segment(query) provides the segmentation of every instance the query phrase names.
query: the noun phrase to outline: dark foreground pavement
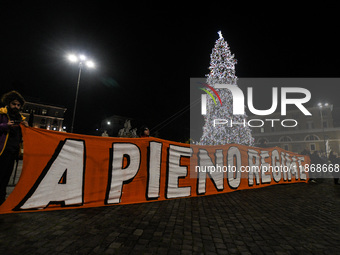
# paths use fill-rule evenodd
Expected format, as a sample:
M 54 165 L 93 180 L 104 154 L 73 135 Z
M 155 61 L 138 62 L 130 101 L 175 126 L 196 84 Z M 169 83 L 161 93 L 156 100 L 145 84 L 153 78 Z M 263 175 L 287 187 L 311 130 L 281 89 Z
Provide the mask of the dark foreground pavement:
M 280 185 L 254 190 L 237 191 L 232 193 L 194 198 L 180 199 L 151 203 L 84 209 L 0 215 L 0 254 L 132 254 L 340 254 L 340 185 L 335 186 L 331 179 L 325 179 L 316 184 L 298 184 Z

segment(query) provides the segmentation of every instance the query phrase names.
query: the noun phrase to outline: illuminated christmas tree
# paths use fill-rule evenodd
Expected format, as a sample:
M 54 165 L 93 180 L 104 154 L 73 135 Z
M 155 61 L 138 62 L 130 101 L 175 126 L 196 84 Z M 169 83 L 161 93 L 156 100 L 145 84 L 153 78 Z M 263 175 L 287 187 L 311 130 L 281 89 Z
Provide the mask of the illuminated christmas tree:
M 207 83 L 206 89 L 212 94 L 219 95 L 221 104 L 212 97 L 207 97 L 207 103 L 205 119 L 205 123 L 203 127 L 203 133 L 199 144 L 206 145 L 220 145 L 233 143 L 253 146 L 254 139 L 252 137 L 250 128 L 247 124 L 246 115 L 233 115 L 233 100 L 231 92 L 227 89 L 222 89 L 214 88 L 216 84 L 229 84 L 237 86 L 237 77 L 235 74 L 235 66 L 237 62 L 230 50 L 229 46 L 223 37 L 221 31 L 218 31 L 219 38 L 216 42 L 211 55 L 210 68 L 209 66 L 210 72 L 207 76 L 206 84 Z M 228 124 L 213 126 L 213 121 L 216 119 L 228 120 Z

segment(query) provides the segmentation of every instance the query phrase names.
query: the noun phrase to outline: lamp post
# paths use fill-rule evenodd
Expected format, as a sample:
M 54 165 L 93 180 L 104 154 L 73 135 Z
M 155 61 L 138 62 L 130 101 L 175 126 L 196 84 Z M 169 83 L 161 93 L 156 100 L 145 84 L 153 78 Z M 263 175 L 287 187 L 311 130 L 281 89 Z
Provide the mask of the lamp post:
M 82 69 L 84 64 L 88 67 L 90 68 L 94 68 L 95 67 L 94 63 L 90 60 L 87 60 L 86 56 L 84 55 L 79 55 L 79 56 L 72 54 L 71 53 L 68 57 L 69 61 L 75 63 L 79 62 L 78 63 L 78 66 L 79 68 L 77 84 L 75 100 L 74 105 L 73 115 L 72 120 L 71 129 L 71 133 L 73 133 L 75 116 L 76 112 L 76 108 L 77 104 L 79 87 Z
M 323 103 L 325 104 L 319 103 L 318 102 L 318 106 L 320 111 L 321 122 L 322 132 L 323 136 L 324 146 L 326 157 L 328 157 L 327 152 L 327 146 L 325 138 L 324 124 L 323 121 L 323 115 L 322 111 L 323 107 L 327 107 L 330 105 L 327 103 Z

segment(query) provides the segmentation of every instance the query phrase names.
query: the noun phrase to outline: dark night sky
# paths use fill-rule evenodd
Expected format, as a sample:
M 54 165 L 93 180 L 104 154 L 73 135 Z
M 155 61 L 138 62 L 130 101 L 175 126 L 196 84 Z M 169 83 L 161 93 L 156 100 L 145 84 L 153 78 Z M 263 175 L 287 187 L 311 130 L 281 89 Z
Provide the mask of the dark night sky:
M 81 81 L 75 128 L 75 132 L 91 134 L 103 118 L 113 115 L 118 115 L 132 117 L 148 124 L 151 128 L 182 109 L 189 104 L 189 77 L 202 77 L 209 72 L 210 53 L 218 36 L 216 31 L 221 30 L 237 60 L 236 73 L 238 77 L 339 77 L 339 23 L 334 6 L 326 7 L 314 6 L 297 9 L 291 6 L 282 8 L 258 6 L 247 11 L 239 7 L 216 8 L 216 4 L 208 2 L 201 8 L 194 7 L 186 9 L 169 4 L 135 3 L 119 5 L 114 2 L 63 4 L 59 1 L 39 3 L 31 0 L 29 4 L 8 3 L 1 6 L 1 94 L 14 88 L 26 96 L 38 98 L 43 102 L 67 107 L 65 125 L 70 126 L 75 95 L 78 68 L 66 60 L 67 52 L 81 52 L 94 59 L 98 67 L 94 70 L 84 70 Z M 166 139 L 181 140 L 189 135 L 188 112 L 160 130 L 160 136 Z M 339 88 L 335 87 L 327 90 L 319 88 L 323 99 L 338 105 Z M 312 93 L 313 102 L 317 100 Z

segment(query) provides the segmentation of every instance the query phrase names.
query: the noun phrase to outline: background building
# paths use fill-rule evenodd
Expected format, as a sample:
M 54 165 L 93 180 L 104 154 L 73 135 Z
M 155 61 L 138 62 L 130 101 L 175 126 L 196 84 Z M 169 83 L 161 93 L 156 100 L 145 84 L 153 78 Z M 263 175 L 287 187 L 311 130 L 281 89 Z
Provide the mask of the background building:
M 268 148 L 269 147 L 277 146 L 287 150 L 299 153 L 307 147 L 311 152 L 318 151 L 323 153 L 326 151 L 328 156 L 329 151 L 333 150 L 338 153 L 340 152 L 340 109 L 333 109 L 333 105 L 328 104 L 322 105 L 321 104 L 317 107 L 308 108 L 309 112 L 313 115 L 309 116 L 305 116 L 299 109 L 287 111 L 287 115 L 282 117 L 280 113 L 275 113 L 269 116 L 250 116 L 249 119 L 259 119 L 263 120 L 264 124 L 262 127 L 256 127 L 252 128 L 252 134 L 255 139 L 255 145 L 260 146 L 262 141 L 266 140 Z M 294 119 L 299 123 L 294 127 L 283 127 L 280 122 L 284 119 Z M 287 121 L 286 124 L 290 126 L 294 125 L 293 121 Z M 276 121 L 268 121 L 273 118 Z
M 64 115 L 67 108 L 38 103 L 30 102 L 26 102 L 23 108 L 22 114 L 26 117 L 29 123 L 33 127 L 47 129 L 47 130 L 64 131 L 66 128 L 63 127 Z

